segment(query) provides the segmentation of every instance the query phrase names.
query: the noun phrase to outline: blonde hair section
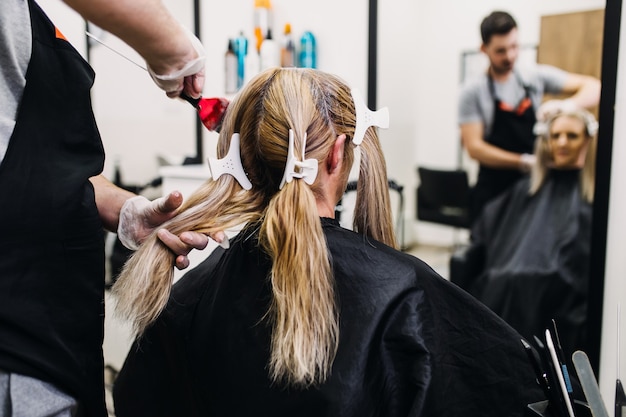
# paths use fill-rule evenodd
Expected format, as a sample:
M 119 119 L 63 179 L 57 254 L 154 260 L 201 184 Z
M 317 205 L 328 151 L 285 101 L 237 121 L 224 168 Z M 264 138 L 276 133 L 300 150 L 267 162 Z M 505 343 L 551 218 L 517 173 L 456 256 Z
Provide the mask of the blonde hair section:
M 373 128 L 368 128 L 363 141 L 360 146 L 360 166 L 359 179 L 357 183 L 357 194 L 354 217 L 354 230 L 367 236 L 384 243 L 398 250 L 398 244 L 393 226 L 392 214 L 386 165 L 381 145 Z
M 265 70 L 249 82 L 229 105 L 218 143 L 218 159 L 227 154 L 232 134 L 239 132 L 242 164 L 253 187 L 245 192 L 231 176 L 225 175 L 215 181 L 209 180 L 187 200 L 175 218 L 161 226 L 176 234 L 190 230 L 208 233 L 227 229 L 246 223 L 259 223 L 259 244 L 273 261 L 269 276 L 272 294 L 265 319 L 271 326 L 271 343 L 268 367 L 271 381 L 304 387 L 324 382 L 330 374 L 339 341 L 339 315 L 331 259 L 317 209 L 317 197 L 323 195 L 322 184 L 316 180 L 311 186 L 296 178 L 279 190 L 287 157 L 289 130 L 294 130 L 294 154 L 301 157 L 304 145 L 305 159 L 315 159 L 324 167 L 338 135 L 347 134 L 343 155 L 344 190 L 354 158 L 355 145 L 351 142 L 355 126 L 355 109 L 349 87 L 338 77 L 316 70 L 296 68 L 282 69 Z M 157 318 L 167 303 L 172 285 L 174 254 L 153 234 L 128 261 L 113 288 L 119 314 L 131 321 L 138 337 Z M 370 127 L 361 146 L 365 155 L 357 197 L 366 207 L 355 215 L 359 228 L 371 237 L 395 246 L 385 165 L 376 131 Z
M 134 335 L 140 336 L 145 330 L 159 315 L 167 303 L 171 290 L 174 274 L 173 266 L 176 255 L 167 248 L 153 233 L 128 260 L 112 288 L 116 301 L 116 313 L 121 317 L 130 321 Z M 180 214 L 161 226 L 175 234 L 191 230 L 207 234 L 228 229 L 259 217 L 260 207 L 255 211 L 250 208 L 260 205 L 253 194 L 247 194 L 232 178 L 221 178 L 217 182 L 206 182 L 191 198 L 198 205 L 181 210 Z
M 130 322 L 134 335 L 140 338 L 148 326 L 153 323 L 165 307 L 170 296 L 174 275 L 173 267 L 176 256 L 158 238 L 155 232 L 143 242 L 139 249 L 129 258 L 112 288 L 112 292 L 115 298 L 115 313 Z M 244 191 L 232 176 L 224 175 L 216 181 L 208 180 L 185 201 L 176 216 L 160 226 L 175 234 L 179 234 L 185 231 L 195 231 L 208 234 L 229 229 L 259 219 L 263 214 L 265 198 L 260 190 Z M 236 98 L 230 105 L 225 117 L 224 124 L 218 143 L 217 158 L 224 157 L 228 151 L 232 134 L 233 117 L 243 105 L 243 100 Z
M 580 179 L 579 183 L 582 197 L 587 203 L 592 203 L 595 190 L 595 179 L 597 135 L 590 135 L 588 128 L 588 124 L 595 121 L 592 115 L 584 109 L 580 109 L 575 111 L 562 112 L 555 115 L 547 122 L 548 128 L 545 133 L 537 137 L 535 144 L 535 150 L 536 162 L 531 171 L 529 195 L 535 195 L 545 182 L 550 171 L 550 167 L 553 162 L 552 153 L 549 146 L 549 137 L 552 124 L 557 118 L 564 116 L 574 117 L 582 121 L 585 127 L 585 133 L 587 140 L 587 147 L 583 166 L 580 172 Z

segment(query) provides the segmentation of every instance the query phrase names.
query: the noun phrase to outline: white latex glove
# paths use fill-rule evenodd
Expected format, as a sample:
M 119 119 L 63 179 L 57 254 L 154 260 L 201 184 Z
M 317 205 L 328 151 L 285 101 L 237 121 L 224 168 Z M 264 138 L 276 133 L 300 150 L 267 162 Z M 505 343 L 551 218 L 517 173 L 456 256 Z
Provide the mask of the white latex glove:
M 158 216 L 165 211 L 168 212 L 171 210 L 165 210 L 163 206 L 167 198 L 163 197 L 151 201 L 142 196 L 136 196 L 127 200 L 123 205 L 120 212 L 117 234 L 122 244 L 129 249 L 136 250 L 149 233 L 153 230 L 155 226 L 153 218 Z M 162 223 L 166 219 L 162 219 L 158 224 Z
M 529 172 L 536 163 L 536 156 L 533 154 L 521 154 L 520 159 L 520 170 L 523 172 Z
M 146 237 L 156 229 L 164 222 L 174 216 L 178 207 L 182 204 L 182 195 L 178 192 L 172 192 L 166 196 L 151 201 L 142 196 L 132 197 L 125 202 L 120 211 L 118 227 L 118 237 L 124 246 L 132 250 L 136 250 Z M 157 233 L 158 238 L 176 255 L 175 265 L 179 269 L 183 269 L 189 266 L 188 254 L 193 249 L 202 250 L 208 245 L 208 236 L 198 232 L 186 231 L 177 236 L 164 229 L 159 229 Z M 220 231 L 209 236 L 224 248 L 229 248 L 229 240 L 224 232 Z
M 186 28 L 183 29 L 190 39 L 192 45 L 198 56 L 197 58 L 186 63 L 183 68 L 168 74 L 156 74 L 148 63 L 147 68 L 150 75 L 156 84 L 171 98 L 178 97 L 183 90 L 192 97 L 197 98 L 201 93 L 204 82 L 204 70 L 206 57 L 204 47 L 198 38 Z

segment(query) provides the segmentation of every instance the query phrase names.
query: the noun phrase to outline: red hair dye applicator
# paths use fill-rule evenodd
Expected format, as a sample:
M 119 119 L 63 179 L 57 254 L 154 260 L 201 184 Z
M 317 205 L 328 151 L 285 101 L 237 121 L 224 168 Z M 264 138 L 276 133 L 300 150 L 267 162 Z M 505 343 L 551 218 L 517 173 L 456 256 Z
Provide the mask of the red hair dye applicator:
M 198 114 L 204 126 L 210 131 L 220 132 L 221 127 L 225 112 L 230 102 L 225 98 L 220 97 L 214 98 L 193 98 L 183 93 L 181 93 L 180 97 L 190 103 L 193 107 L 197 109 Z

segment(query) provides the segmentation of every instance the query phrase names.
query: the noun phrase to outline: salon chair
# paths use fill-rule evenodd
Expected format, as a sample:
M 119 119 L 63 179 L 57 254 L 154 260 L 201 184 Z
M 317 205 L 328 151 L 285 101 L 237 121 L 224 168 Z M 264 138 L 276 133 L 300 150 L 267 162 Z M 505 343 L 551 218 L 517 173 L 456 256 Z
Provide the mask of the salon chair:
M 401 250 L 405 250 L 406 248 L 404 240 L 404 199 L 403 189 L 404 187 L 393 180 L 388 180 L 389 191 L 397 194 L 397 202 L 396 229 L 395 231 L 399 241 L 398 242 Z M 335 218 L 341 222 L 342 213 L 348 208 L 345 203 L 344 198 L 349 194 L 357 191 L 357 180 L 353 181 L 349 181 L 346 187 L 343 198 L 340 200 L 335 208 Z
M 467 172 L 463 170 L 446 170 L 418 167 L 419 185 L 417 189 L 417 219 L 424 221 L 460 228 L 469 228 L 470 224 L 469 208 L 470 200 L 470 189 Z
M 448 170 L 418 167 L 419 184 L 417 188 L 417 194 L 416 215 L 418 220 L 454 227 L 456 229 L 470 229 L 470 189 L 467 171 L 459 169 Z M 471 248 L 464 245 L 455 244 L 449 263 L 449 280 L 466 290 L 471 282 L 469 282 L 482 267 L 483 255 L 479 248 Z

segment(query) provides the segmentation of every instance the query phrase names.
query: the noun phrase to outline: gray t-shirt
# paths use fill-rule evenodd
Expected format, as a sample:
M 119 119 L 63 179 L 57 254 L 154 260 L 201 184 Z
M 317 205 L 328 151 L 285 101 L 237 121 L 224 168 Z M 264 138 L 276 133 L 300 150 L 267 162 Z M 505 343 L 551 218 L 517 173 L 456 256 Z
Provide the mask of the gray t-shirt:
M 516 74 L 510 77 L 504 82 L 494 82 L 495 94 L 500 100 L 514 107 L 523 99 L 525 92 L 523 84 L 530 86 L 530 96 L 535 112 L 542 102 L 544 93 L 556 94 L 561 93 L 564 87 L 568 73 L 554 66 L 538 64 L 531 67 L 515 67 Z M 494 101 L 489 88 L 489 79 L 486 73 L 469 80 L 463 85 L 458 102 L 458 122 L 461 125 L 466 123 L 483 122 L 484 132 L 485 139 L 490 133 L 493 125 L 495 112 Z
M 21 99 L 26 82 L 25 76 L 32 50 L 32 39 L 31 26 L 28 3 L 26 0 L 0 0 L 0 97 L 2 97 L 2 104 L 0 108 L 0 163 L 3 159 L 15 125 L 18 106 Z

